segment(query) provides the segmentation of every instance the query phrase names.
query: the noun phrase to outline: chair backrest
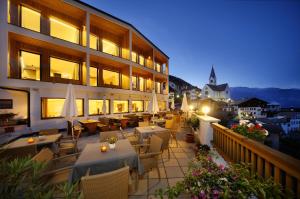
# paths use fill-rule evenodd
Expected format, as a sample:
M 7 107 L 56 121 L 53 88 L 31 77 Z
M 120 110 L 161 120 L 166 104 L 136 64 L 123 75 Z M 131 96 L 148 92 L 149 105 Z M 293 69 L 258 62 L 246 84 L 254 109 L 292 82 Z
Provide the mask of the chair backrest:
M 32 160 L 39 162 L 43 162 L 48 163 L 54 158 L 54 153 L 48 148 L 43 148 L 40 152 L 33 157 Z
M 154 135 L 156 135 L 162 139 L 162 143 L 161 150 L 164 150 L 169 148 L 169 144 L 170 136 L 171 136 L 169 131 L 165 131 L 163 132 L 159 132 Z
M 128 197 L 129 175 L 129 168 L 127 165 L 126 167 L 110 172 L 89 176 L 85 176 L 81 178 L 81 187 L 84 198 L 89 199 L 109 198 L 110 199 L 127 199 Z
M 105 132 L 100 132 L 100 142 L 106 142 L 108 138 L 113 137 L 117 137 L 118 139 L 118 131 L 107 131 Z
M 44 129 L 46 130 L 41 130 L 39 131 L 39 135 L 52 135 L 60 133 L 59 132 L 59 130 L 57 129 Z
M 155 153 L 160 152 L 162 148 L 163 140 L 158 136 L 153 134 L 150 138 L 150 142 L 149 151 L 147 152 Z
M 109 125 L 109 120 L 110 122 L 109 118 L 103 117 L 99 117 L 98 119 L 101 124 Z
M 173 119 L 166 119 L 165 122 L 165 128 L 170 129 L 172 128 L 174 120 L 173 122 Z
M 15 148 L 2 148 L 0 151 L 0 159 L 3 158 L 10 160 L 16 158 L 21 158 L 29 156 L 34 156 L 37 152 L 37 147 L 34 143 L 33 145 L 29 145 Z
M 144 127 L 149 126 L 149 121 L 146 121 L 142 122 L 138 122 L 139 127 Z

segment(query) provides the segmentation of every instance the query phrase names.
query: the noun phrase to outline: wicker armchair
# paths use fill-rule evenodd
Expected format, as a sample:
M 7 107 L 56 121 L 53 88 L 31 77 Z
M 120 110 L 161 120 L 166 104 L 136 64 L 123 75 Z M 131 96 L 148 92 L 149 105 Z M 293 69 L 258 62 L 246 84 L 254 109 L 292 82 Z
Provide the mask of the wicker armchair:
M 169 144 L 170 138 L 171 136 L 170 131 L 165 131 L 163 132 L 159 132 L 154 135 L 156 135 L 162 139 L 162 146 L 161 148 L 162 152 L 165 150 L 169 151 L 168 152 L 168 159 L 170 159 L 170 151 Z
M 139 142 L 139 138 L 137 134 L 135 132 L 131 133 L 124 131 L 120 126 L 120 130 L 122 135 L 124 139 L 128 139 L 132 146 L 133 145 L 137 145 Z
M 81 178 L 81 188 L 83 195 L 84 198 L 89 199 L 110 198 L 108 199 L 127 199 L 128 197 L 129 174 L 129 168 L 127 165 L 126 167 L 110 172 L 89 176 L 89 173 L 88 175 Z
M 67 181 L 72 170 L 72 166 L 75 162 L 77 159 L 80 153 L 68 155 L 57 158 L 54 158 L 54 153 L 48 148 L 43 148 L 40 152 L 33 157 L 32 160 L 39 162 L 43 162 L 47 165 L 44 171 L 42 176 L 44 180 L 48 182 L 50 184 L 58 184 Z
M 107 131 L 105 132 L 100 132 L 100 142 L 106 142 L 108 138 L 113 137 L 119 138 L 118 137 L 118 131 Z
M 170 120 L 166 120 L 165 127 L 166 129 L 170 130 L 170 132 L 172 137 L 175 141 L 176 142 L 176 146 L 178 147 L 177 134 L 180 124 L 177 120 L 176 122 L 176 117 L 172 117 L 174 118 Z
M 149 126 L 149 121 L 145 121 L 143 122 L 138 122 L 138 126 L 141 127 L 145 127 Z
M 59 155 L 62 155 L 74 153 L 78 153 L 77 143 L 82 131 L 81 132 L 81 128 L 78 128 L 74 127 L 74 132 L 77 132 L 70 136 L 62 137 L 58 144 L 59 146 Z
M 147 172 L 153 169 L 154 168 L 156 168 L 158 173 L 159 179 L 161 178 L 159 169 L 158 164 L 158 159 L 161 154 L 161 152 L 163 141 L 160 137 L 156 135 L 152 135 L 150 138 L 150 144 L 144 144 L 136 145 L 134 146 L 138 149 L 141 147 L 146 147 L 146 149 L 144 153 L 140 153 L 139 155 L 141 163 L 143 166 L 145 172 Z

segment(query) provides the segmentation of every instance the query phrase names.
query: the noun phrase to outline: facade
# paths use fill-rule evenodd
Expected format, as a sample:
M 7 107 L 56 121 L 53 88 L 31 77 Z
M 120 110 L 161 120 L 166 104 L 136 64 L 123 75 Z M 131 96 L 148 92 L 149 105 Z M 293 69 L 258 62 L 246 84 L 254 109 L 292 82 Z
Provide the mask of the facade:
M 223 84 L 217 85 L 217 78 L 213 67 L 212 65 L 211 73 L 209 79 L 209 83 L 204 86 L 201 93 L 202 98 L 210 98 L 216 101 L 221 101 L 228 102 L 230 99 L 230 92 L 229 87 L 227 83 Z
M 42 128 L 66 128 L 66 122 L 60 115 L 66 93 L 67 85 L 70 83 L 74 85 L 77 102 L 79 117 L 96 119 L 103 114 L 103 104 L 106 104 L 107 114 L 121 114 L 143 112 L 147 110 L 147 106 L 150 99 L 152 90 L 156 91 L 160 109 L 164 110 L 168 109 L 168 56 L 163 52 L 133 26 L 126 22 L 78 0 L 42 0 L 38 1 L 30 0 L 2 0 L 0 4 L 0 39 L 1 43 L 0 60 L 1 71 L 0 76 L 0 108 L 0 114 L 9 114 L 15 111 L 14 115 L 28 121 L 28 125 L 34 130 L 38 130 Z M 18 100 L 19 92 L 23 92 L 24 100 Z M 23 107 L 15 110 L 11 107 Z
M 241 119 L 262 118 L 264 118 L 268 115 L 266 115 L 267 107 L 267 102 L 264 101 L 257 98 L 252 98 L 250 99 L 249 99 L 239 103 L 237 106 L 238 106 L 238 117 Z

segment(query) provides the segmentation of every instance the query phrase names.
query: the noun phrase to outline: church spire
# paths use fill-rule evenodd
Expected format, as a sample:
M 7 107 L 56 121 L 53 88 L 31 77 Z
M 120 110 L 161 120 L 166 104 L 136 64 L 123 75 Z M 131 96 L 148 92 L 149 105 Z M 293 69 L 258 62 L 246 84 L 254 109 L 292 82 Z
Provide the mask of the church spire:
M 214 69 L 214 65 L 212 65 L 212 67 L 209 79 L 209 84 L 216 85 L 217 82 L 215 73 Z

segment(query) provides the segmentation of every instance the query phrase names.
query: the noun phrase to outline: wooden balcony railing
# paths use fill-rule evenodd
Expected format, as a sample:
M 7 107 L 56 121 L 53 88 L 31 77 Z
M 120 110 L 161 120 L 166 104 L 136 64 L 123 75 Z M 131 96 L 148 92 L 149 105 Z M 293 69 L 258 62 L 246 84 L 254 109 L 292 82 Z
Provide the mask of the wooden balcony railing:
M 280 184 L 287 190 L 291 190 L 295 193 L 295 197 L 300 198 L 300 160 L 294 158 L 290 156 L 273 149 L 265 145 L 250 139 L 238 134 L 227 128 L 217 123 L 212 123 L 213 133 L 213 144 L 217 149 L 223 155 L 231 161 L 235 163 L 240 163 L 242 162 L 251 164 L 251 172 L 256 173 L 261 176 L 266 178 L 273 177 L 276 183 Z

